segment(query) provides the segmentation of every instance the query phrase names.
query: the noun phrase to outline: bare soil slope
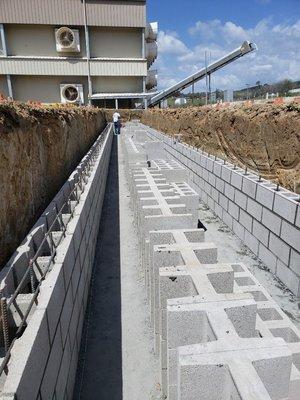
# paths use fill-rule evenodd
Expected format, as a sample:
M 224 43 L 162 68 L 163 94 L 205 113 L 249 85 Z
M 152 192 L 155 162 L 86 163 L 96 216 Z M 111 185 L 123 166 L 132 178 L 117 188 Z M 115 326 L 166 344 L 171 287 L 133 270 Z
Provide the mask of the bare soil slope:
M 203 149 L 211 154 L 226 158 L 241 166 L 246 166 L 268 179 L 278 182 L 283 186 L 291 190 L 300 193 L 300 104 L 292 103 L 288 105 L 258 104 L 250 106 L 232 106 L 224 108 L 201 107 L 197 108 L 187 108 L 163 110 L 157 109 L 148 110 L 143 114 L 142 122 L 170 135 L 182 134 L 182 140 L 188 143 Z
M 0 103 L 0 180 L 1 184 L 0 207 L 0 267 L 5 262 L 25 236 L 38 217 L 43 211 L 96 138 L 97 134 L 106 124 L 104 113 L 98 110 L 89 108 L 51 107 L 34 106 L 11 102 Z

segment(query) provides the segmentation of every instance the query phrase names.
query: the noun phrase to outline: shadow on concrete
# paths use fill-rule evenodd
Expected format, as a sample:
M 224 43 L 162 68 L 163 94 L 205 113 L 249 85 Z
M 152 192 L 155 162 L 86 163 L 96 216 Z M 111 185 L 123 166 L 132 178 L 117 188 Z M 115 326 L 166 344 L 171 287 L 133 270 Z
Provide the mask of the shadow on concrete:
M 119 206 L 118 148 L 117 137 L 114 136 L 106 190 L 99 233 L 87 310 L 85 318 L 73 400 L 122 400 L 122 346 L 121 317 L 121 282 L 120 259 L 120 231 Z

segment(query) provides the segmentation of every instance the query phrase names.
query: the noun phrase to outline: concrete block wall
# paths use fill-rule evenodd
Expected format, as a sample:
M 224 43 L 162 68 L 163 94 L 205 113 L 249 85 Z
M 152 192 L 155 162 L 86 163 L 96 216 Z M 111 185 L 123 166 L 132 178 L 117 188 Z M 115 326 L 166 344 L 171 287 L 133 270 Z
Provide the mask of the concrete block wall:
M 148 133 L 163 141 L 168 154 L 187 168 L 191 179 L 203 202 L 207 204 L 224 222 L 267 266 L 296 296 L 300 298 L 300 204 L 298 195 L 280 187 L 277 192 L 277 185 L 263 179 L 259 179 L 257 175 L 247 172 L 229 163 L 177 141 L 150 128 Z
M 131 190 L 133 207 L 139 210 L 135 218 L 139 229 L 144 229 L 144 234 L 140 239 L 140 245 L 144 260 L 146 289 L 151 311 L 151 323 L 154 335 L 154 348 L 159 356 L 160 364 L 162 392 L 170 400 L 196 400 L 200 399 L 235 400 L 277 400 L 281 399 L 298 400 L 300 389 L 300 333 L 251 273 L 241 264 L 218 264 L 216 246 L 212 243 L 206 243 L 204 230 L 188 225 L 186 220 L 181 220 L 181 227 L 173 226 L 163 211 L 171 212 L 161 200 L 162 191 L 185 186 L 179 182 L 171 184 L 161 174 L 145 167 L 138 166 L 131 168 L 129 183 Z M 222 207 L 229 207 L 229 198 L 236 208 L 231 205 L 232 210 L 240 215 L 241 207 L 233 202 L 236 193 L 225 186 L 231 179 L 220 163 L 220 176 L 224 176 L 217 185 L 222 189 Z M 162 224 L 152 229 L 148 225 L 145 229 L 147 214 L 140 213 L 147 200 L 149 208 L 160 209 Z M 207 170 L 205 184 L 217 186 L 216 177 Z M 193 183 L 195 165 L 187 159 L 189 176 Z M 242 175 L 240 203 L 244 204 L 243 179 Z M 249 225 L 248 215 L 243 215 L 244 223 Z M 249 191 L 253 190 L 249 184 Z M 197 193 L 199 188 L 195 185 Z
M 52 399 L 72 399 L 83 323 L 88 296 L 94 256 L 99 227 L 107 177 L 112 141 L 112 131 L 110 126 L 104 138 L 100 138 L 101 150 L 91 171 L 79 202 L 74 211 L 74 215 L 67 226 L 66 236 L 58 247 L 54 263 L 41 286 L 36 308 L 23 335 L 15 341 L 8 367 L 8 373 L 4 384 L 3 393 L 4 398 L 45 400 Z

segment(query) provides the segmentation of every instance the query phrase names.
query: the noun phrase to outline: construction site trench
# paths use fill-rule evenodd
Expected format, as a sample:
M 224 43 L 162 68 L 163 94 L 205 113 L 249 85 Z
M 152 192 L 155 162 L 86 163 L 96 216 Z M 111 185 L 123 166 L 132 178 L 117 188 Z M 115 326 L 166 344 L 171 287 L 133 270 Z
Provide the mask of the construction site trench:
M 110 112 L 86 108 L 36 108 L 19 104 L 4 104 L 0 109 L 1 154 L 5 155 L 0 164 L 5 189 L 1 207 L 2 253 L 0 320 L 1 339 L 1 398 L 23 400 L 35 399 L 184 400 L 300 400 L 300 236 L 299 177 L 299 104 L 277 107 L 266 105 L 249 108 L 158 110 L 121 112 L 124 124 L 121 135 L 114 135 Z

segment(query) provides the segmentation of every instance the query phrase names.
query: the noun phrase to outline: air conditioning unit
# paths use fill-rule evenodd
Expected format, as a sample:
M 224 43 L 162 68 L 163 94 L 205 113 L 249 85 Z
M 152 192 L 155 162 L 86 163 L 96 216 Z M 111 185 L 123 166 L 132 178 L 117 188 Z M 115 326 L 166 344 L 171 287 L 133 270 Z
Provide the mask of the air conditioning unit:
M 79 30 L 66 27 L 62 27 L 60 28 L 55 30 L 56 44 L 56 46 L 57 52 L 64 53 L 79 53 L 80 51 L 80 41 Z
M 158 36 L 158 22 L 151 22 L 153 23 L 148 23 L 146 26 L 145 33 L 145 37 L 146 41 L 153 42 L 151 41 L 156 41 Z
M 61 102 L 64 104 L 84 104 L 84 98 L 83 85 L 81 84 L 61 84 L 60 86 Z

